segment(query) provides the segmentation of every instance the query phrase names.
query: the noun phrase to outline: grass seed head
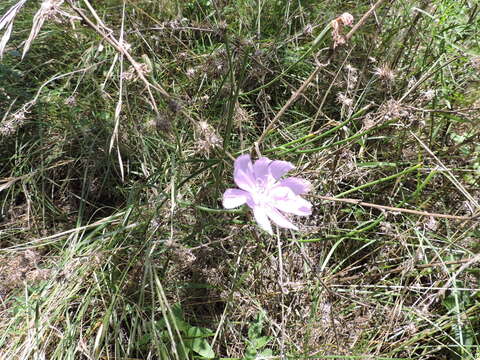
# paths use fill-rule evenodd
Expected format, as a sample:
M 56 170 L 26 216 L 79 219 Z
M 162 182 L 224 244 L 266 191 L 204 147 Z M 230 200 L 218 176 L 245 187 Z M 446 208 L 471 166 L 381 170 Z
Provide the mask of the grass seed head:
M 428 89 L 428 90 L 422 92 L 419 98 L 420 101 L 423 102 L 427 103 L 434 99 L 437 94 L 436 95 L 436 90 L 432 89 Z
M 137 63 L 136 66 L 130 66 L 127 70 L 122 73 L 122 79 L 129 81 L 133 81 L 137 80 L 140 76 L 141 73 L 144 76 L 152 71 L 151 70 L 150 68 L 147 64 L 143 63 Z
M 247 110 L 246 110 L 241 106 L 239 102 L 235 103 L 235 108 L 234 121 L 237 126 L 242 126 L 242 124 L 245 124 L 250 122 L 251 121 L 251 117 Z

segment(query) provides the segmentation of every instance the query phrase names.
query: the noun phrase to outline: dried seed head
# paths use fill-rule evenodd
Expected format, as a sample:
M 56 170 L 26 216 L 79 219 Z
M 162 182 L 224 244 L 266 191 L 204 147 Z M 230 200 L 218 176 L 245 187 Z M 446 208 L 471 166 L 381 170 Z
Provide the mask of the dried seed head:
M 432 100 L 436 95 L 436 91 L 432 89 L 431 89 L 424 91 L 421 93 L 420 100 L 424 102 L 428 102 Z
M 392 99 L 383 104 L 379 108 L 378 113 L 381 118 L 386 121 L 393 119 L 398 119 L 407 120 L 411 118 L 411 114 L 401 103 L 397 101 Z
M 151 69 L 147 64 L 143 63 L 136 63 L 135 66 L 130 66 L 127 71 L 124 71 L 121 76 L 122 76 L 122 79 L 129 81 L 133 81 L 137 79 L 141 75 L 139 74 L 145 75 L 150 72 L 151 72 Z
M 188 68 L 186 71 L 186 75 L 190 78 L 191 78 L 195 75 L 196 71 L 194 68 Z
M 337 102 L 349 108 L 353 105 L 353 99 L 349 98 L 345 93 L 338 93 L 337 96 Z
M 197 99 L 201 102 L 206 103 L 209 101 L 210 97 L 210 96 L 206 94 L 207 95 L 204 95 Z
M 417 83 L 417 79 L 414 77 L 413 77 L 409 79 L 407 86 L 408 89 L 410 89 Z
M 170 99 L 168 102 L 168 107 L 170 111 L 174 113 L 178 113 L 182 108 L 182 105 L 177 101 L 173 99 Z
M 155 120 L 155 126 L 157 130 L 158 131 L 164 133 L 169 133 L 171 130 L 171 122 L 167 115 L 165 114 L 160 113 L 156 116 L 158 117 Z
M 341 34 L 342 30 L 344 26 L 351 26 L 353 23 L 354 18 L 351 14 L 347 13 L 344 13 L 338 17 L 334 20 L 333 20 L 331 24 L 332 26 L 332 37 L 334 41 L 333 48 L 335 48 L 340 45 L 343 45 L 346 41 L 345 37 Z
M 226 54 L 222 51 L 217 51 L 210 56 L 204 64 L 200 67 L 200 71 L 205 73 L 209 76 L 218 77 L 226 73 L 227 69 L 227 63 Z
M 129 67 L 127 71 L 124 71 L 121 75 L 122 79 L 127 81 L 131 81 L 136 79 L 136 74 L 135 70 L 132 65 L 131 67 Z
M 218 29 L 224 31 L 227 29 L 227 23 L 223 20 L 219 22 L 218 25 Z
M 358 76 L 355 74 L 351 74 L 348 76 L 347 83 L 347 87 L 349 90 L 353 90 L 354 89 L 356 85 L 358 80 Z
M 472 67 L 473 67 L 477 70 L 480 70 L 480 56 L 475 56 L 470 60 Z
M 313 32 L 313 28 L 312 23 L 311 25 L 310 23 L 306 25 L 303 32 L 305 36 L 306 35 L 311 35 Z
M 343 24 L 347 26 L 351 26 L 353 24 L 354 18 L 350 13 L 345 12 L 337 19 L 340 19 L 343 23 Z
M 235 105 L 234 121 L 237 126 L 241 126 L 243 124 L 247 122 L 251 119 L 250 115 L 247 110 L 246 110 L 241 106 L 239 102 L 238 101 Z
M 374 127 L 377 123 L 378 119 L 372 116 L 370 115 L 372 114 L 367 114 L 362 120 L 363 126 L 362 130 L 367 130 Z
M 374 74 L 381 80 L 386 83 L 393 83 L 396 77 L 394 71 L 390 68 L 388 64 L 384 64 L 377 67 L 374 70 Z
M 119 43 L 119 44 L 125 51 L 129 51 L 131 49 L 132 45 L 124 40 L 123 38 Z
M 76 104 L 76 97 L 74 95 L 70 95 L 72 96 L 67 97 L 64 102 L 65 105 L 71 106 Z
M 430 231 L 435 232 L 438 228 L 438 223 L 433 216 L 431 216 L 423 220 L 423 224 L 425 229 Z
M 350 64 L 346 64 L 345 66 L 345 70 L 347 70 L 347 72 L 352 73 L 357 73 L 358 71 L 358 69 L 354 67 L 354 66 Z
M 17 131 L 24 123 L 26 118 L 25 113 L 26 115 L 26 110 L 22 109 L 12 114 L 2 122 L 0 124 L 0 135 L 4 136 L 8 136 L 11 135 Z
M 218 27 L 215 29 L 214 34 L 216 37 L 222 40 L 224 39 L 226 34 L 227 28 L 227 24 L 225 21 L 221 21 L 220 23 L 219 21 Z
M 209 124 L 205 121 L 200 121 L 195 124 L 195 130 L 197 138 L 197 151 L 201 152 L 208 155 L 213 148 L 222 146 L 222 140 L 216 133 L 215 129 Z

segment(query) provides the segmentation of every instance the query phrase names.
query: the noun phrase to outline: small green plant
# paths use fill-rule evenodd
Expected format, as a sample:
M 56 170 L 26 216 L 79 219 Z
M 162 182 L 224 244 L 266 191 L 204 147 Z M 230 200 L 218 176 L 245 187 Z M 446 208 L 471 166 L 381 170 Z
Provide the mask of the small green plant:
M 271 341 L 271 336 L 262 336 L 263 324 L 265 317 L 265 313 L 262 311 L 260 311 L 255 319 L 251 324 L 248 330 L 248 339 L 246 343 L 247 347 L 243 359 L 246 360 L 250 360 L 267 358 L 272 356 L 272 350 L 264 347 Z
M 177 350 L 180 359 L 191 359 L 193 354 L 197 359 L 199 355 L 201 359 L 211 359 L 215 357 L 214 352 L 207 338 L 213 336 L 214 334 L 210 329 L 193 326 L 184 320 L 184 316 L 180 304 L 176 304 L 171 307 L 171 312 L 168 318 L 164 318 L 156 322 L 155 326 L 161 331 L 162 339 L 167 342 L 172 340 L 171 332 L 179 334 L 181 338 L 179 338 L 174 335 L 175 343 L 173 347 Z

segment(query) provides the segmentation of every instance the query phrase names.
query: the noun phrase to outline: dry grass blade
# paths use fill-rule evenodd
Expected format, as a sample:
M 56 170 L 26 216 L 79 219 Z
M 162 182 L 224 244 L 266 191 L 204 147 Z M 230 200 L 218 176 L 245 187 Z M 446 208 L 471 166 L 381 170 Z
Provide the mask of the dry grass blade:
M 26 2 L 26 0 L 21 0 L 11 7 L 0 19 L 0 30 L 6 27 L 6 29 L 0 41 L 0 58 L 2 60 L 5 47 L 10 37 L 13 26 L 13 21 L 15 17 L 19 11 Z
M 33 19 L 33 23 L 31 31 L 29 36 L 25 43 L 22 55 L 22 59 L 24 58 L 30 47 L 33 40 L 37 37 L 40 30 L 41 29 L 46 18 L 57 12 L 59 7 L 63 2 L 63 0 L 45 0 L 42 4 L 40 8 L 35 15 Z
M 5 32 L 0 41 L 0 58 L 4 57 L 3 56 L 3 54 L 6 44 L 8 41 L 10 37 L 12 29 L 13 29 L 13 22 L 10 22 Z
M 458 278 L 459 274 L 470 267 L 474 264 L 480 261 L 480 254 L 477 254 L 472 258 L 467 261 L 469 262 L 464 263 L 453 275 L 439 292 L 436 297 L 442 298 L 445 296 L 445 292 L 450 289 L 452 285 L 456 280 Z
M 416 210 L 380 205 L 361 201 L 357 199 L 341 198 L 337 198 L 328 196 L 314 195 L 314 197 L 324 200 L 348 203 L 356 205 L 363 206 L 380 209 L 380 210 L 387 211 L 399 212 L 408 213 L 421 216 L 433 217 L 450 219 L 455 220 L 459 220 L 472 221 L 477 219 L 478 215 L 470 216 L 458 216 L 447 214 L 442 214 Z
M 65 161 L 61 161 L 58 163 L 46 168 L 42 169 L 38 169 L 31 172 L 27 174 L 21 176 L 10 178 L 0 179 L 0 192 L 1 192 L 6 189 L 7 189 L 18 181 L 23 180 L 30 178 L 36 174 L 40 171 L 46 171 L 62 166 L 66 165 L 72 162 L 72 160 L 67 160 Z

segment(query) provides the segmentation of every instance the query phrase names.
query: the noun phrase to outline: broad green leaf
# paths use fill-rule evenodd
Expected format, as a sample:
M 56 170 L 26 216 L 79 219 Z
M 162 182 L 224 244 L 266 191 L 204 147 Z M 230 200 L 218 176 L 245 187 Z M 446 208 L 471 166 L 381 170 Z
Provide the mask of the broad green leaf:
M 263 327 L 263 320 L 265 316 L 263 312 L 259 312 L 257 315 L 256 319 L 251 324 L 248 330 L 248 339 L 253 340 L 260 337 Z
M 255 339 L 252 339 L 252 344 L 256 349 L 260 349 L 264 347 L 271 339 L 271 338 L 267 336 L 263 336 Z
M 187 339 L 185 341 L 185 345 L 191 349 L 196 353 L 207 359 L 211 359 L 215 357 L 214 352 L 206 338 L 207 337 L 213 334 L 209 329 L 201 328 L 192 326 L 187 330 L 186 335 Z

